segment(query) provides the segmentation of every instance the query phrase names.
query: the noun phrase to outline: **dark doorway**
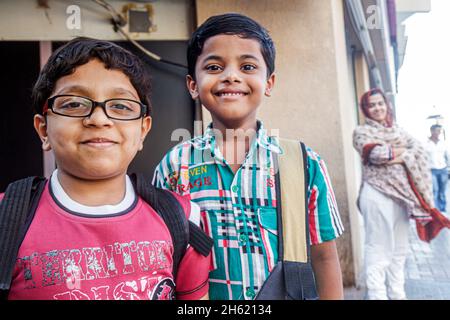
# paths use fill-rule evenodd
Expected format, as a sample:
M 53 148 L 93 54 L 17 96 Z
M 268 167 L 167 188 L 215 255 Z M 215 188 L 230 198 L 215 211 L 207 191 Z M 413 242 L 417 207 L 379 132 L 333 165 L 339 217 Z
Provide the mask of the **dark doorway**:
M 40 68 L 39 53 L 39 42 L 26 42 L 0 41 L 0 62 L 2 66 L 0 74 L 1 111 L 0 120 L 0 192 L 4 192 L 8 184 L 13 181 L 31 175 L 43 175 L 43 165 L 41 143 L 33 127 L 33 113 L 31 105 L 31 89 L 38 76 Z
M 0 163 L 1 167 L 0 182 L 0 192 L 4 192 L 8 183 L 26 176 L 43 174 L 43 156 L 40 141 L 33 127 L 33 112 L 31 106 L 31 89 L 37 79 L 40 69 L 39 42 L 20 42 L 0 41 L 0 56 L 3 66 L 0 78 L 2 101 L 2 112 L 0 118 Z M 192 134 L 194 117 L 194 104 L 189 95 L 185 82 L 186 69 L 163 64 L 153 61 L 130 43 L 125 42 L 117 42 L 143 59 L 152 77 L 153 126 L 145 142 L 144 150 L 139 153 L 130 166 L 129 172 L 142 172 L 151 180 L 154 169 L 167 151 L 180 141 L 171 141 L 171 135 L 175 129 L 185 129 Z M 167 60 L 186 65 L 186 49 L 187 43 L 183 41 L 146 41 L 140 43 L 147 49 L 163 57 Z M 65 42 L 54 42 L 52 46 L 54 50 Z
M 171 141 L 171 136 L 174 130 L 179 129 L 186 129 L 193 135 L 194 112 L 195 108 L 186 86 L 185 78 L 187 73 L 187 69 L 182 68 L 161 63 L 153 60 L 143 53 L 132 44 L 126 41 L 120 41 L 116 43 L 137 55 L 145 62 L 146 67 L 152 78 L 152 97 L 151 97 L 153 112 L 152 119 L 152 128 L 146 139 L 143 151 L 139 152 L 129 167 L 129 173 L 136 172 L 142 172 L 151 180 L 155 168 L 168 150 L 180 141 Z M 140 44 L 148 50 L 162 57 L 166 60 L 178 63 L 187 66 L 186 57 L 187 41 L 141 41 Z M 63 44 L 66 42 L 53 42 L 53 51 Z
M 152 87 L 153 121 L 152 129 L 146 139 L 144 150 L 139 153 L 129 168 L 129 172 L 141 172 L 152 178 L 154 169 L 158 164 L 166 152 L 172 147 L 176 145 L 179 141 L 171 141 L 171 136 L 175 129 L 185 129 L 189 131 L 192 137 L 193 131 L 195 106 L 187 90 L 185 78 L 188 70 L 156 62 L 145 55 L 131 44 L 126 42 L 119 42 L 119 44 L 136 54 L 146 62 L 148 70 L 152 76 Z M 187 65 L 186 56 L 187 42 L 181 41 L 149 41 L 141 43 L 146 49 L 162 57 L 167 60 Z

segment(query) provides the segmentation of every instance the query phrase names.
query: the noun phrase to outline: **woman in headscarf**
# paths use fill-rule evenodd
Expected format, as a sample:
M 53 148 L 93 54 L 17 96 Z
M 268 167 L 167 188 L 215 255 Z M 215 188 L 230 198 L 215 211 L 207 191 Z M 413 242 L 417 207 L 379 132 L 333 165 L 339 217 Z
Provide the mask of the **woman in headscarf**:
M 395 124 L 391 107 L 382 90 L 372 88 L 361 97 L 360 106 L 366 118 L 365 124 L 357 127 L 353 134 L 353 145 L 362 157 L 363 165 L 363 174 L 361 187 L 358 199 L 358 206 L 364 217 L 365 233 L 365 270 L 367 294 L 367 299 L 406 299 L 404 287 L 404 269 L 408 247 L 409 218 L 415 219 L 419 238 L 429 243 L 443 227 L 450 227 L 450 221 L 434 207 L 431 172 L 426 152 L 421 143 Z

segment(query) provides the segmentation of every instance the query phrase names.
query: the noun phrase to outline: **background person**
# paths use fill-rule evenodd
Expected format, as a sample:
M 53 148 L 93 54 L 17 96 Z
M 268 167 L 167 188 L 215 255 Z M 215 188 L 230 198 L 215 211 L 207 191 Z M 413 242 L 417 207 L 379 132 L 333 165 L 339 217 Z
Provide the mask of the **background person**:
M 367 293 L 367 299 L 405 299 L 404 280 L 404 268 L 408 245 L 409 217 L 415 218 L 419 237 L 423 241 L 431 241 L 444 226 L 450 227 L 450 223 L 439 211 L 433 208 L 432 186 L 427 154 L 423 146 L 409 134 L 394 123 L 392 110 L 383 92 L 379 89 L 371 89 L 362 96 L 360 106 L 366 118 L 365 124 L 357 127 L 353 134 L 353 145 L 360 154 L 363 161 L 363 174 L 362 183 L 358 200 L 358 206 L 365 219 L 365 269 Z
M 448 179 L 448 173 L 447 169 L 449 162 L 449 157 L 446 145 L 445 145 L 444 141 L 439 139 L 442 129 L 442 125 L 436 124 L 430 127 L 431 136 L 428 139 L 426 143 L 426 149 L 429 156 L 432 175 L 433 194 L 436 207 L 442 212 L 446 212 L 446 190 Z

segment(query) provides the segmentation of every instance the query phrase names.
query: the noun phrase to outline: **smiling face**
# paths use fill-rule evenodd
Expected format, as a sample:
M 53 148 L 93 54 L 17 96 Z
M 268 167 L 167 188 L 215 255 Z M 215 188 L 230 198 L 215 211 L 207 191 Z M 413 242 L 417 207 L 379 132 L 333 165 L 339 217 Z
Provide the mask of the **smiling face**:
M 60 173 L 89 180 L 105 179 L 125 174 L 130 163 L 138 151 L 142 149 L 144 139 L 151 126 L 151 118 L 124 121 L 108 119 L 102 108 L 97 107 L 90 117 L 80 118 L 74 118 L 58 115 L 49 110 L 47 116 L 35 115 L 35 127 L 43 143 L 43 150 L 54 150 L 57 165 Z M 87 63 L 76 68 L 74 73 L 63 77 L 58 80 L 51 96 L 67 94 L 82 96 L 98 101 L 102 101 L 114 98 L 124 98 L 140 101 L 138 94 L 127 76 L 120 71 L 105 68 L 102 62 L 94 58 Z
M 380 123 L 385 123 L 387 114 L 387 106 L 384 99 L 382 95 L 377 93 L 377 94 L 373 95 L 368 98 L 367 111 L 370 118 Z
M 245 123 L 256 123 L 256 112 L 262 101 L 264 95 L 269 96 L 274 83 L 274 73 L 267 78 L 267 69 L 258 40 L 242 38 L 236 35 L 217 35 L 206 40 L 201 54 L 197 60 L 195 70 L 195 79 L 187 75 L 187 85 L 193 99 L 199 98 L 201 102 L 211 113 L 214 122 L 219 122 L 229 128 L 243 127 Z

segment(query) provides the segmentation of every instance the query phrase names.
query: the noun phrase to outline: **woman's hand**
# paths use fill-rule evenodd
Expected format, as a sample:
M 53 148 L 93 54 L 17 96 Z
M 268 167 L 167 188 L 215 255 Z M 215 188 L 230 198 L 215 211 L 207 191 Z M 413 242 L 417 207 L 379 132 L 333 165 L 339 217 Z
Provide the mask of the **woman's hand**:
M 404 160 L 400 157 L 396 157 L 398 158 L 395 158 L 392 160 L 386 163 L 386 165 L 401 164 L 405 163 L 404 162 Z
M 394 154 L 395 158 L 396 158 L 402 155 L 407 149 L 408 148 L 402 147 L 393 147 L 392 150 Z
M 402 157 L 403 153 L 408 149 L 405 147 L 394 147 L 393 146 L 392 151 L 394 155 L 394 159 L 386 163 L 387 165 L 400 164 L 404 164 L 404 161 Z

